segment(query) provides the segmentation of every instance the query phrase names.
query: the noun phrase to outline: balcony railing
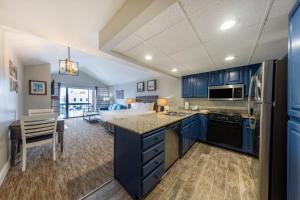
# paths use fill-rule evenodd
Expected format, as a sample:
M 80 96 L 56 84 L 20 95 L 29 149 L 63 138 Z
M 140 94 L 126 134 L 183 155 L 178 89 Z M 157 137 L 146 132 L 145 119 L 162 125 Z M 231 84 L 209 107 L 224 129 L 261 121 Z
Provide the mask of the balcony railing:
M 90 110 L 91 104 L 89 103 L 69 103 L 68 110 L 68 117 L 82 117 L 83 116 L 83 112 L 86 111 Z M 60 116 L 64 118 L 66 118 L 67 116 L 66 109 L 66 105 L 65 103 L 61 103 L 60 106 Z

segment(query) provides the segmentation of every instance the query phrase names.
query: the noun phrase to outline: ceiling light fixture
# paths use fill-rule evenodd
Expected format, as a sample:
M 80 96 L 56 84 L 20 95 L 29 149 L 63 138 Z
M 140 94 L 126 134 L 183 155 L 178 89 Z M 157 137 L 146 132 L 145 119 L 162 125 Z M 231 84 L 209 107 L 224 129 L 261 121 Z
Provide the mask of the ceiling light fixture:
M 175 68 L 174 67 L 171 71 L 175 73 L 179 71 Z
M 221 25 L 220 29 L 224 31 L 229 29 L 233 27 L 236 23 L 237 22 L 233 20 L 229 20 L 225 22 Z
M 152 55 L 148 55 L 150 54 L 146 55 L 145 58 L 144 56 L 145 60 L 152 60 Z
M 78 67 L 79 63 L 77 62 L 71 61 L 70 56 L 70 47 L 68 47 L 68 58 L 67 58 L 63 60 L 60 59 L 59 62 L 59 74 L 61 75 L 65 75 L 78 76 L 79 74 L 79 65 Z
M 235 57 L 233 56 L 229 56 L 225 58 L 226 61 L 230 61 L 235 59 Z

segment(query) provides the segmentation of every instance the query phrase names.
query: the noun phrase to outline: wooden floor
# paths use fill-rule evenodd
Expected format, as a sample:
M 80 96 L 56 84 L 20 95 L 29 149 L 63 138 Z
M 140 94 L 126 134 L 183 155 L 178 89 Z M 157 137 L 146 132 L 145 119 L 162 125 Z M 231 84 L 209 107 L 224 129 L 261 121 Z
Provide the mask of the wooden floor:
M 188 199 L 203 200 L 207 199 L 212 200 L 240 200 L 257 200 L 258 186 L 258 160 L 236 153 L 222 149 L 199 143 L 195 143 L 185 156 L 174 164 L 163 177 L 161 181 L 147 197 L 146 200 L 173 200 L 177 199 L 188 200 Z M 98 199 L 109 200 L 129 200 L 131 199 L 129 195 L 117 181 L 113 180 L 94 193 L 87 197 L 85 200 L 94 200 Z
M 54 162 L 52 159 L 52 145 L 45 145 L 41 147 L 33 148 L 28 152 L 28 159 L 26 173 L 21 173 L 21 161 L 15 167 L 11 167 L 0 189 L 0 200 L 13 200 L 17 199 L 24 200 L 41 200 L 54 199 L 61 200 L 68 199 L 72 200 L 81 198 L 99 186 L 108 181 L 113 177 L 113 136 L 108 133 L 98 124 L 90 124 L 80 118 L 75 119 L 70 119 L 65 121 L 66 126 L 69 127 L 65 130 L 64 145 L 64 152 L 62 153 L 57 150 L 58 159 Z

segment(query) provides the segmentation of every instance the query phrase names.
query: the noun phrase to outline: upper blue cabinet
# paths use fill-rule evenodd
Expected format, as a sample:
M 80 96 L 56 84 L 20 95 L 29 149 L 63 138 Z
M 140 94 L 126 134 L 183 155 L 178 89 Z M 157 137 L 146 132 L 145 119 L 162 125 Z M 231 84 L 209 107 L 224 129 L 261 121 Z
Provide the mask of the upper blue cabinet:
M 257 69 L 261 66 L 259 64 L 237 67 L 224 70 L 214 71 L 207 73 L 202 73 L 193 75 L 183 76 L 182 79 L 182 98 L 204 98 L 208 97 L 208 86 L 217 86 L 237 84 L 244 84 L 244 96 L 247 97 L 248 95 L 248 91 L 250 80 L 252 75 L 256 73 Z M 254 89 L 251 94 L 254 95 Z
M 225 84 L 229 85 L 236 84 L 242 84 L 244 81 L 243 73 L 243 68 L 241 67 L 237 67 L 235 68 L 227 69 L 225 70 L 225 74 L 224 78 L 225 80 Z
M 182 77 L 182 97 L 185 98 L 204 98 L 208 97 L 208 73 L 204 73 L 200 74 L 192 75 Z
M 289 25 L 289 54 L 288 61 L 289 65 L 288 82 L 289 87 L 288 88 L 289 95 L 288 102 L 288 111 L 290 116 L 300 118 L 300 88 L 299 90 L 300 84 L 300 77 L 299 79 L 300 71 L 300 47 L 299 43 L 300 39 L 300 9 L 297 4 L 294 10 L 290 16 Z
M 217 71 L 209 72 L 209 86 L 217 86 L 224 85 L 224 70 L 221 70 Z

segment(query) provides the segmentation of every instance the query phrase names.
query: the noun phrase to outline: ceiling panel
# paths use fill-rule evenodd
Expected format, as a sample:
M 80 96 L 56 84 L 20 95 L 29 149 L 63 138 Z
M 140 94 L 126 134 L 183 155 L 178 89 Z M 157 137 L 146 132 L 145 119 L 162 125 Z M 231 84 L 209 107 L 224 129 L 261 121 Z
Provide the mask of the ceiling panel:
M 265 10 L 266 4 L 266 0 L 255 0 L 251 1 L 247 0 L 226 0 L 214 7 L 212 7 L 207 10 L 199 12 L 192 16 L 191 20 L 201 38 L 205 42 L 217 38 L 225 34 L 229 35 L 234 33 L 235 31 L 243 29 L 249 26 L 257 25 L 261 23 Z M 221 31 L 220 26 L 227 20 L 235 20 L 236 24 L 233 28 L 225 31 Z
M 213 65 L 210 59 L 206 53 L 202 45 L 196 45 L 179 52 L 171 56 L 174 60 L 182 66 L 187 67 L 187 68 L 185 71 L 183 68 L 183 72 L 190 69 L 197 69 L 199 72 L 207 70 L 208 68 L 213 66 Z
M 220 6 L 222 4 L 223 0 L 180 0 L 184 8 L 189 16 L 193 15 L 199 12 L 205 12 L 212 9 L 212 8 Z
M 148 23 L 140 28 L 141 29 L 137 30 L 136 35 L 137 35 L 145 40 L 146 40 L 157 34 L 170 27 L 176 24 L 185 19 L 185 17 L 181 9 L 178 4 L 179 3 L 175 3 L 160 14 Z
M 156 68 L 160 70 L 169 70 L 172 68 L 177 67 L 177 63 L 176 63 L 171 59 L 167 56 L 164 55 L 158 50 L 145 42 L 140 45 L 136 47 L 125 53 L 125 55 L 130 57 L 138 61 L 146 64 Z M 152 55 L 153 59 L 148 61 L 144 59 L 145 55 L 146 55 L 148 54 Z
M 143 42 L 143 40 L 133 34 L 127 38 L 120 43 L 115 47 L 114 46 L 113 50 L 116 51 L 123 53 L 137 46 Z
M 280 59 L 284 57 L 287 53 L 288 49 L 288 39 L 286 38 L 282 38 L 271 42 L 263 43 L 257 46 L 253 57 L 251 61 L 251 63 L 256 63 L 261 62 L 265 60 L 272 59 Z
M 275 0 L 275 2 L 273 4 L 272 8 L 268 17 L 268 19 L 272 19 L 278 17 L 287 15 L 289 13 L 296 1 L 297 0 Z
M 168 55 L 171 55 L 175 53 L 183 50 L 188 47 L 196 45 L 200 43 L 195 33 L 187 20 L 185 20 L 181 22 L 164 31 L 156 36 L 152 38 L 148 41 L 149 43 L 161 51 Z

